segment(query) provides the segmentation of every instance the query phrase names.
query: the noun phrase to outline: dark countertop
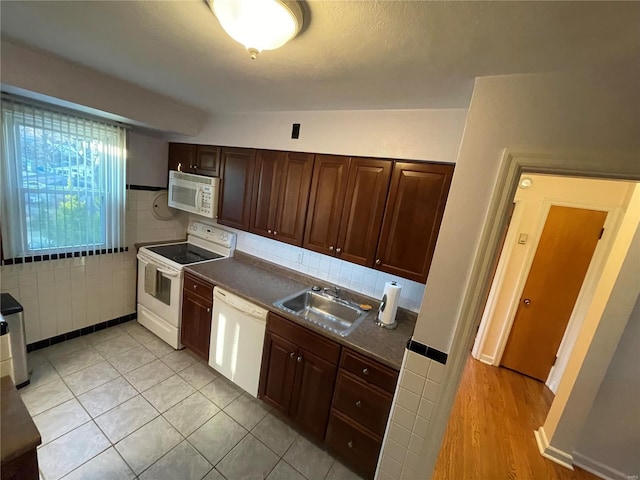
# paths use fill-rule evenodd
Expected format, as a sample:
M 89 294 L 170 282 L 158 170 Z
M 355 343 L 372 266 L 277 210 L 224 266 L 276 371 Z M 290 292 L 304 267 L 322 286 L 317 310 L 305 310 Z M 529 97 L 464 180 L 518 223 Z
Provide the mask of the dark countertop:
M 232 258 L 201 263 L 185 267 L 186 271 L 223 288 L 258 305 L 337 342 L 371 357 L 397 370 L 401 367 L 405 348 L 414 330 L 417 314 L 403 309 L 398 309 L 397 328 L 392 330 L 383 329 L 375 325 L 379 301 L 345 289 L 341 290 L 343 297 L 357 303 L 368 303 L 374 307 L 370 313 L 350 335 L 342 337 L 273 306 L 273 302 L 314 285 L 332 286 L 325 281 L 264 261 L 252 256 L 236 251 L 236 256 Z

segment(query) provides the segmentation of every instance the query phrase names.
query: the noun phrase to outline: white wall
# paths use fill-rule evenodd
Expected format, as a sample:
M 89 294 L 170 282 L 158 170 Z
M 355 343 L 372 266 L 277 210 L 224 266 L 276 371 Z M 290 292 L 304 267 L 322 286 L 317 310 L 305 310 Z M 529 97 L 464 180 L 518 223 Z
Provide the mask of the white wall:
M 215 115 L 203 124 L 199 135 L 195 137 L 173 137 L 175 141 L 231 146 L 362 156 L 455 162 L 466 116 L 466 109 L 442 109 L 438 110 L 337 111 L 246 113 Z M 300 138 L 296 140 L 291 139 L 292 123 L 301 123 Z
M 162 187 L 167 188 L 168 148 L 168 144 L 163 135 L 154 135 L 149 132 L 141 132 L 137 130 L 133 130 L 128 133 L 127 170 L 127 184 L 132 185 Z
M 614 152 L 632 153 L 637 156 L 631 161 L 640 169 L 637 157 L 640 146 L 640 93 L 638 71 L 607 75 L 588 72 L 502 76 L 477 78 L 454 175 L 415 334 L 416 339 L 442 351 L 449 351 L 464 294 L 482 230 L 491 219 L 486 218 L 490 199 L 494 189 L 504 148 L 519 151 L 549 152 L 558 157 L 569 155 L 573 157 L 600 152 L 599 162 L 615 169 Z M 591 160 L 585 159 L 585 169 Z
M 601 473 L 615 473 L 600 468 L 604 466 L 621 473 L 620 478 L 631 478 L 640 476 L 640 409 L 638 403 L 640 396 L 640 298 L 639 298 L 629 320 L 588 417 L 573 455 L 581 464 Z
M 3 39 L 0 44 L 0 60 L 2 89 L 25 95 L 33 91 L 38 99 L 46 100 L 42 96 L 52 97 L 60 100 L 59 105 L 75 108 L 81 106 L 92 113 L 109 114 L 113 119 L 164 131 L 169 131 L 192 135 L 197 134 L 203 113 L 196 109 L 182 105 L 173 100 L 119 79 L 41 51 L 32 50 Z

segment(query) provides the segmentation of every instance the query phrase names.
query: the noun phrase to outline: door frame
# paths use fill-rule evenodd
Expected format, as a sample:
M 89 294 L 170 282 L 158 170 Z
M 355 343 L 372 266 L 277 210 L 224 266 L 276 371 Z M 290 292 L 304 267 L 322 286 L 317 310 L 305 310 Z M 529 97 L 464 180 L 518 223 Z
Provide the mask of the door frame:
M 494 366 L 499 366 L 520 304 L 520 300 L 531 268 L 548 215 L 552 206 L 560 206 L 607 212 L 604 228 L 606 233 L 595 249 L 578 296 L 556 355 L 557 360 L 544 383 L 556 394 L 558 387 L 585 316 L 591 299 L 618 230 L 624 209 L 617 205 L 594 204 L 558 200 L 548 197 L 543 200 L 540 213 L 534 232 L 531 236 L 531 244 L 522 263 L 512 295 L 509 299 L 509 306 L 504 320 L 493 318 L 498 296 L 502 288 L 509 261 L 514 248 L 522 219 L 522 201 L 516 201 L 516 207 L 507 236 L 508 246 L 500 258 L 500 268 L 491 287 L 491 294 L 484 311 L 472 352 L 473 357 Z M 486 339 L 491 323 L 503 321 L 496 347 L 491 354 L 483 353 Z
M 492 281 L 492 268 L 499 254 L 503 232 L 507 225 L 509 206 L 513 201 L 520 177 L 524 173 L 535 173 L 635 181 L 640 181 L 640 170 L 637 165 L 637 155 L 606 152 L 586 155 L 574 152 L 525 152 L 504 148 L 486 218 L 494 220 L 485 222 L 476 251 L 459 313 L 459 320 L 455 327 L 447 363 L 443 376 L 441 393 L 433 411 L 429 427 L 423 446 L 419 470 L 432 474 L 449 420 L 449 416 L 457 393 L 468 354 L 471 348 L 484 309 L 486 296 Z M 607 162 L 601 161 L 606 156 Z

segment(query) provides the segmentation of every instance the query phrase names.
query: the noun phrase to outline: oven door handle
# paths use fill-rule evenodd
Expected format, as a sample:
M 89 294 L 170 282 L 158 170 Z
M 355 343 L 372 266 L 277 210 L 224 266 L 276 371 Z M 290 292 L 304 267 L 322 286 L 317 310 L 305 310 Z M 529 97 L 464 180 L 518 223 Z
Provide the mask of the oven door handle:
M 180 273 L 175 271 L 167 270 L 160 267 L 156 264 L 152 262 L 147 258 L 141 255 L 142 254 L 137 254 L 137 259 L 141 262 L 145 264 L 145 266 L 151 264 L 155 266 L 157 271 L 170 277 L 179 277 Z

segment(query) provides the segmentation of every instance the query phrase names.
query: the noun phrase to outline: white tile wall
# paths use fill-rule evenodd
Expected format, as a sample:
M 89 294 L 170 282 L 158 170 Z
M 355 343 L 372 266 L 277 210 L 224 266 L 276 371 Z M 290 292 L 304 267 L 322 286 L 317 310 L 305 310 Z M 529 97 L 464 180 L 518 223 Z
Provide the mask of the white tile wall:
M 237 235 L 237 250 L 283 266 L 369 296 L 378 299 L 382 297 L 385 283 L 394 280 L 403 286 L 399 306 L 418 313 L 422 301 L 425 285 L 372 269 L 353 264 L 348 262 L 246 232 L 233 229 L 225 226 L 220 227 L 234 231 Z M 203 221 L 195 215 L 192 220 Z
M 425 438 L 427 434 L 434 404 L 438 399 L 441 387 L 441 381 L 445 366 L 428 358 L 406 349 L 401 370 L 400 378 L 394 397 L 393 403 L 376 475 L 376 480 L 422 478 L 417 472 L 419 460 Z
M 41 262 L 0 267 L 0 291 L 10 293 L 23 305 L 27 344 L 135 312 L 136 266 L 134 243 L 144 241 L 171 240 L 185 237 L 188 215 L 180 214 L 174 220 L 160 221 L 151 215 L 151 201 L 158 192 L 127 190 L 127 243 L 130 251 L 121 253 Z

